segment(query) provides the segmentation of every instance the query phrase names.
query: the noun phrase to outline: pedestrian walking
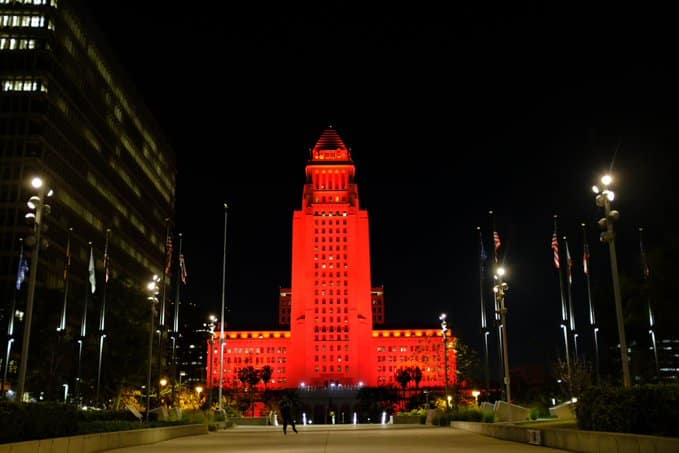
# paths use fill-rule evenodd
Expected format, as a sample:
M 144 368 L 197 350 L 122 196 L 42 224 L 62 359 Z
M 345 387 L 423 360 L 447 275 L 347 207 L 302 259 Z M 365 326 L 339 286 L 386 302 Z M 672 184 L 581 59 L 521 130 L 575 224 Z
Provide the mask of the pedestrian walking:
M 299 433 L 296 429 L 295 422 L 292 416 L 292 402 L 288 398 L 284 396 L 281 400 L 279 404 L 281 415 L 283 422 L 283 431 L 284 435 L 287 435 L 287 428 L 290 424 L 295 433 Z

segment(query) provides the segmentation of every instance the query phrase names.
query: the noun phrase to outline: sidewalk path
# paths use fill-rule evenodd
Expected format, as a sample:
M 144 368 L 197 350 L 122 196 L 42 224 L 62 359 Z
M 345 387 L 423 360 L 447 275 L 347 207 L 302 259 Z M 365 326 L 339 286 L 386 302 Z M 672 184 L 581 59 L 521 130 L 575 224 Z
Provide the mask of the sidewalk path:
M 501 452 L 524 453 L 564 452 L 560 450 L 501 440 L 455 429 L 415 425 L 298 425 L 299 435 L 289 430 L 288 435 L 283 435 L 281 427 L 239 427 L 209 433 L 205 435 L 179 438 L 155 444 L 111 450 L 110 453 L 229 453 L 233 452 L 254 453 L 276 452 L 287 453 L 354 453 L 363 452 L 378 453 L 465 452 L 488 453 Z

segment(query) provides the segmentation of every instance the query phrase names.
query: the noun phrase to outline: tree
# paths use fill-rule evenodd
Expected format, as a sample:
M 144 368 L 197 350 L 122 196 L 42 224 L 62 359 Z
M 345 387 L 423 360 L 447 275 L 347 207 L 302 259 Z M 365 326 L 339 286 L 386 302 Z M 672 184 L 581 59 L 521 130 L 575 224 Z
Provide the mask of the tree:
M 266 391 L 266 386 L 269 381 L 270 381 L 273 374 L 273 369 L 268 365 L 264 365 L 266 366 L 263 366 L 260 372 L 261 380 L 263 381 L 265 389 Z
M 400 384 L 403 390 L 403 400 L 405 400 L 405 393 L 407 386 L 412 379 L 411 373 L 410 372 L 411 368 L 402 368 L 397 371 L 395 377 L 396 381 Z
M 250 403 L 249 405 L 252 409 L 252 414 L 254 417 L 254 407 L 252 404 L 254 393 L 255 385 L 261 380 L 260 372 L 250 365 L 244 368 L 241 368 L 238 372 L 238 378 L 244 385 L 249 392 L 250 396 Z
M 416 388 L 420 389 L 419 388 L 419 384 L 421 381 L 423 376 L 422 371 L 419 367 L 415 366 L 417 367 L 411 367 L 410 372 L 412 379 L 415 382 Z

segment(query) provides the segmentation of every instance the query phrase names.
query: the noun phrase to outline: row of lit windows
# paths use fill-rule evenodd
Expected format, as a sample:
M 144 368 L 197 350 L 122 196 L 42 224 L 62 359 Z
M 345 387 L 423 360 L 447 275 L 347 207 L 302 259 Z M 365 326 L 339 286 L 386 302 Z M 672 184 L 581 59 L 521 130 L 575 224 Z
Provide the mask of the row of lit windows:
M 38 5 L 45 5 L 49 4 L 53 6 L 53 7 L 57 7 L 57 0 L 0 0 L 0 4 L 15 4 Z
M 5 15 L 0 15 L 0 26 L 5 27 L 20 27 L 43 28 L 45 24 L 45 17 L 41 15 Z M 50 19 L 48 22 L 48 27 L 50 30 L 54 30 L 54 24 Z
M 342 236 L 341 241 L 339 236 L 335 236 L 335 242 L 339 243 L 340 242 L 347 242 L 347 238 L 346 236 Z M 319 241 L 319 237 L 314 237 L 314 242 L 319 243 L 317 242 L 325 243 L 326 241 L 326 236 L 321 236 L 323 237 L 320 237 L 321 240 Z M 331 236 L 327 236 L 327 242 L 332 243 L 333 241 L 333 237 Z
M 236 386 L 240 383 L 237 375 L 241 368 L 224 368 L 224 375 L 231 375 L 231 378 Z M 273 374 L 285 374 L 287 368 L 283 367 L 273 369 Z M 287 378 L 283 377 L 277 378 L 279 383 L 283 383 L 287 382 Z M 213 370 L 213 375 L 219 376 L 219 370 Z
M 225 363 L 230 364 L 230 363 L 237 364 L 248 364 L 252 363 L 256 364 L 271 363 L 278 363 L 282 364 L 287 363 L 287 358 L 283 356 L 275 358 L 269 357 L 269 361 L 265 361 L 264 358 L 260 357 L 244 356 L 246 357 L 235 357 L 231 358 L 227 357 L 225 359 Z M 216 367 L 220 362 L 219 357 L 215 355 L 213 358 L 213 363 Z
M 332 272 L 328 272 L 327 276 L 325 271 L 320 274 L 321 279 L 322 278 L 326 278 L 327 277 L 331 278 L 333 277 Z M 340 278 L 342 276 L 340 272 L 336 270 L 335 276 L 336 278 Z M 348 272 L 345 271 L 343 274 L 343 277 L 348 278 Z M 319 273 L 315 272 L 314 276 L 315 278 L 319 278 Z
M 334 344 L 329 346 L 329 351 L 332 352 L 336 351 L 341 352 L 343 348 L 345 352 L 349 352 L 349 346 L 348 344 L 343 347 L 339 345 L 335 348 Z M 325 352 L 328 350 L 325 344 L 321 346 L 317 345 L 315 347 L 315 352 Z
M 315 216 L 319 216 L 323 217 L 328 216 L 328 217 L 337 216 L 341 216 L 345 217 L 349 214 L 345 211 L 341 212 L 337 211 L 333 212 L 319 211 L 315 211 L 314 214 Z M 324 221 L 322 221 L 321 225 L 325 225 Z M 317 220 L 314 224 L 318 225 Z M 332 220 L 327 224 L 331 224 Z M 345 222 L 346 225 L 346 219 L 344 222 Z
M 324 299 L 314 299 L 314 305 L 318 305 L 320 303 L 321 305 L 325 305 L 326 300 Z M 332 299 L 328 299 L 328 305 L 332 305 Z M 348 304 L 348 300 L 346 297 L 344 300 L 345 305 L 347 302 Z M 345 296 L 348 294 L 346 290 L 344 294 Z M 337 299 L 337 303 L 339 304 L 339 299 Z
M 20 38 L 0 37 L 0 49 L 8 49 L 12 50 L 17 49 L 34 49 L 36 46 L 36 40 L 34 39 Z
M 346 227 L 341 230 L 340 232 L 340 228 L 336 228 L 334 231 L 335 234 L 341 234 L 339 233 L 347 234 L 347 229 Z M 326 230 L 325 228 L 321 228 L 320 230 L 320 234 L 326 234 Z M 314 234 L 319 234 L 319 229 L 315 227 Z M 328 234 L 333 234 L 333 230 L 334 229 L 330 228 L 328 230 Z M 346 225 L 346 221 L 344 221 L 345 223 Z
M 323 251 L 324 252 L 326 251 L 326 247 L 327 246 L 323 245 L 319 248 L 317 244 L 314 248 L 314 252 L 318 252 L 319 250 Z M 345 245 L 341 246 L 341 250 L 345 252 L 348 251 L 348 247 L 345 243 Z M 334 249 L 334 250 L 339 252 L 340 250 L 340 246 L 335 244 Z M 333 251 L 333 246 L 328 246 L 328 251 Z
M 348 255 L 344 254 L 342 255 L 338 253 L 339 254 L 333 255 L 331 254 L 327 256 L 328 261 L 329 260 L 333 260 L 334 259 L 339 261 L 343 256 L 344 261 L 348 259 Z M 317 254 L 314 255 L 314 260 L 318 261 L 320 257 L 321 260 L 326 260 L 326 254 L 322 253 L 320 256 Z
M 315 335 L 314 337 L 314 341 L 342 341 L 342 335 L 340 334 L 335 335 L 337 336 L 329 335 Z M 349 341 L 349 335 L 345 334 L 344 339 L 345 341 Z
M 322 327 L 316 326 L 314 328 L 314 332 L 317 333 L 325 333 L 327 332 L 334 333 L 335 331 L 340 332 L 348 332 L 349 330 L 348 326 L 343 326 L 339 325 L 337 326 L 330 325 L 329 327 L 323 326 Z
M 323 372 L 323 373 L 330 372 L 335 372 L 341 373 L 342 371 L 342 367 L 343 366 L 339 365 L 335 368 L 334 366 L 325 366 L 319 367 L 321 366 L 316 366 L 314 369 L 316 373 Z M 344 369 L 345 373 L 348 373 L 350 369 L 349 366 L 345 366 Z
M 0 82 L 0 86 L 2 86 L 2 90 L 7 92 L 14 91 L 35 92 L 39 91 L 43 92 L 47 92 L 47 85 L 45 81 L 33 79 L 17 79 L 15 80 L 4 80 Z
M 333 203 L 333 202 L 337 203 L 341 202 L 344 203 L 348 202 L 346 197 L 335 196 L 334 198 L 332 197 L 315 197 L 314 200 L 315 203 Z
M 240 347 L 233 348 L 227 348 L 226 354 L 255 354 L 268 353 L 287 354 L 287 347 L 280 347 L 276 348 L 272 347 L 267 347 L 266 349 L 259 347 L 248 347 L 244 348 Z M 218 350 L 215 348 L 215 354 L 218 354 Z
M 380 353 L 391 352 L 389 353 L 408 352 L 409 350 L 409 346 L 377 346 L 377 352 Z M 415 352 L 438 351 L 440 348 L 441 344 L 432 344 L 430 349 L 428 345 L 422 345 L 410 346 L 410 352 Z
M 333 313 L 333 309 L 331 306 L 328 310 L 328 311 L 330 315 L 335 314 Z M 341 307 L 337 307 L 337 314 L 340 314 L 342 311 Z M 326 313 L 326 309 L 324 306 L 322 309 L 322 314 L 325 315 Z M 317 306 L 315 309 L 315 314 L 319 314 L 319 310 Z M 348 319 L 345 315 L 344 321 L 344 322 L 348 322 Z M 347 313 L 347 307 L 345 307 L 345 314 Z M 323 322 L 325 322 L 325 318 L 323 318 Z M 338 316 L 338 321 L 336 322 L 340 322 Z
M 323 362 L 332 362 L 336 361 L 338 362 L 342 362 L 342 357 L 338 355 L 335 359 L 334 355 L 326 356 L 325 355 L 321 356 L 316 355 L 313 360 L 316 362 L 322 361 Z M 344 361 L 347 362 L 349 361 L 349 356 L 345 355 Z M 319 360 L 319 356 L 320 358 L 322 360 Z
M 317 227 L 319 225 L 323 226 L 327 225 L 330 226 L 335 225 L 339 225 L 341 224 L 346 226 L 347 224 L 347 220 L 345 219 L 341 220 L 337 219 L 338 220 L 319 220 L 315 220 L 314 223 Z M 336 233 L 339 233 L 339 230 L 337 230 Z M 333 230 L 328 230 L 331 231 Z

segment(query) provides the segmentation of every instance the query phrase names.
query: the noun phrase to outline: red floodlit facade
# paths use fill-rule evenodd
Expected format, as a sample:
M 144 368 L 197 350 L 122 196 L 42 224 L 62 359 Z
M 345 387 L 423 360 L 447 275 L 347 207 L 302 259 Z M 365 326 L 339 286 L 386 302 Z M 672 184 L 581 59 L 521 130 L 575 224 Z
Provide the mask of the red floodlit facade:
M 306 167 L 306 178 L 301 209 L 294 211 L 292 243 L 292 287 L 281 289 L 279 303 L 279 323 L 283 326 L 289 325 L 289 330 L 271 331 L 225 331 L 223 387 L 239 388 L 238 370 L 250 366 L 260 369 L 268 364 L 274 372 L 266 387 L 273 389 L 300 387 L 361 386 L 398 385 L 394 377 L 400 368 L 419 367 L 422 372 L 420 386 L 433 387 L 445 385 L 444 345 L 441 331 L 437 329 L 375 329 L 375 325 L 385 324 L 384 287 L 371 287 L 369 226 L 367 210 L 360 208 L 355 166 L 349 149 L 334 129 L 328 129 L 323 133 L 313 149 Z M 213 345 L 208 344 L 208 386 L 219 386 L 219 341 L 216 337 Z M 447 352 L 449 384 L 455 382 L 456 356 L 452 345 L 454 339 L 449 336 Z

